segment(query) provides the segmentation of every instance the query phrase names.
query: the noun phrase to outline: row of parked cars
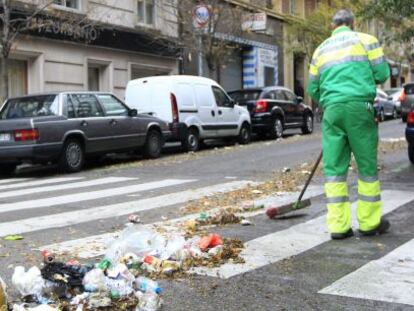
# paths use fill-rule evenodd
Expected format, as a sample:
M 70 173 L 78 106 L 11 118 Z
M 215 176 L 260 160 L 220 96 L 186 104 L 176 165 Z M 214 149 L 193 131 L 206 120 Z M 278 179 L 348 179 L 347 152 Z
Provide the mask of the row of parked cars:
M 300 128 L 305 135 L 313 132 L 313 110 L 290 90 L 282 87 L 269 87 L 237 91 L 228 93 L 214 81 L 206 78 L 190 76 L 156 76 L 131 81 L 127 84 L 125 103 L 111 93 L 91 92 L 54 92 L 7 99 L 0 110 L 0 173 L 8 173 L 14 171 L 16 166 L 24 162 L 41 163 L 55 162 L 64 172 L 75 172 L 80 171 L 88 159 L 93 159 L 107 153 L 134 151 L 142 154 L 149 158 L 159 158 L 164 142 L 180 142 L 185 151 L 197 151 L 205 139 L 232 138 L 243 144 L 250 143 L 252 131 L 264 136 L 276 139 L 282 136 L 285 129 L 292 128 Z

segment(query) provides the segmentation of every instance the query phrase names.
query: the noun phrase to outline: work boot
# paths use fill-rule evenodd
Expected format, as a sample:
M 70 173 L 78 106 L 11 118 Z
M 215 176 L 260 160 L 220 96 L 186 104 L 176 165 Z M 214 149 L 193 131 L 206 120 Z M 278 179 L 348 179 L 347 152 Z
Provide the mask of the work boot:
M 380 235 L 386 233 L 389 229 L 391 225 L 389 221 L 387 219 L 381 218 L 380 223 L 375 229 L 367 231 L 359 230 L 360 233 L 364 236 L 371 236 Z
M 334 240 L 341 240 L 345 239 L 354 235 L 352 228 L 350 228 L 347 232 L 343 233 L 331 233 L 331 239 Z

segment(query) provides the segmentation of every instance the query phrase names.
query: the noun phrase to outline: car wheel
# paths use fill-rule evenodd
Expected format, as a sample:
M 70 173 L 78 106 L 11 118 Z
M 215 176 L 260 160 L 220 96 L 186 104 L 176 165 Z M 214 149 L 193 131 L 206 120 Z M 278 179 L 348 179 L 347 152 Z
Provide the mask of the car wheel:
M 393 109 L 392 117 L 393 119 L 397 119 L 398 117 L 398 113 L 396 108 Z
M 161 135 L 158 131 L 154 130 L 150 130 L 147 135 L 146 142 L 144 148 L 144 155 L 146 158 L 150 158 L 155 159 L 153 158 L 158 158 L 161 154 L 163 143 L 163 139 Z
M 241 144 L 246 144 L 250 143 L 251 139 L 251 130 L 250 125 L 249 125 L 246 123 L 244 123 L 241 128 L 239 134 L 238 138 L 238 142 Z
M 182 148 L 185 150 L 183 151 L 191 152 L 195 152 L 199 150 L 200 145 L 198 131 L 194 128 L 189 128 L 188 131 L 186 139 L 182 141 Z
M 79 172 L 83 168 L 85 160 L 84 149 L 81 143 L 78 139 L 69 139 L 65 142 L 59 161 L 59 168 L 63 171 L 69 173 Z
M 283 130 L 284 130 L 282 121 L 280 117 L 275 117 L 274 121 L 273 119 L 272 127 L 270 131 L 270 136 L 272 139 L 276 139 L 281 138 L 283 134 Z
M 385 120 L 385 114 L 383 109 L 380 110 L 379 118 L 380 122 L 384 122 Z
M 402 114 L 402 122 L 405 123 L 407 122 L 407 114 Z
M 308 113 L 308 114 L 305 115 L 304 120 L 304 125 L 301 129 L 303 134 L 311 134 L 313 131 L 313 119 L 312 115 Z
M 17 166 L 17 164 L 11 163 L 9 164 L 4 164 L 0 165 L 0 176 L 4 176 L 11 175 L 15 170 Z
M 409 159 L 412 164 L 414 164 L 414 146 L 413 144 L 409 144 L 408 147 L 408 153 Z

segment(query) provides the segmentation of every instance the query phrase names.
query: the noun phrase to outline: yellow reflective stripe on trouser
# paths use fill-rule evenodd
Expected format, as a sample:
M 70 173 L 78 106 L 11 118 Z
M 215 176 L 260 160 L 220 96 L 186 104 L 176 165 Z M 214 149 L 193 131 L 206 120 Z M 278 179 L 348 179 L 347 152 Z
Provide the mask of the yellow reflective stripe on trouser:
M 327 224 L 330 232 L 335 233 L 343 233 L 348 231 L 351 226 L 351 209 L 348 192 L 348 187 L 346 181 L 346 177 L 338 176 L 340 177 L 327 177 L 327 181 L 325 184 L 325 189 L 327 204 L 328 213 L 327 216 Z
M 369 178 L 360 177 L 358 181 L 358 195 L 359 195 L 357 211 L 357 215 L 359 223 L 359 228 L 364 231 L 374 230 L 379 224 L 381 219 L 382 209 L 381 210 L 382 205 L 380 192 L 380 181 L 376 178 Z

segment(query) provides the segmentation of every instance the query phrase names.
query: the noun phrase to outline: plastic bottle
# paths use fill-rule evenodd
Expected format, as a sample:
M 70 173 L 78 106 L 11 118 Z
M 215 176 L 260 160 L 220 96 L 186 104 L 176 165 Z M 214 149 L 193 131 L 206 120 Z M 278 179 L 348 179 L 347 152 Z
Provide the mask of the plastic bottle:
M 162 290 L 158 284 L 158 283 L 149 279 L 145 277 L 139 277 L 136 279 L 136 283 L 140 291 L 144 292 L 145 293 L 152 293 L 159 294 L 163 291 Z

